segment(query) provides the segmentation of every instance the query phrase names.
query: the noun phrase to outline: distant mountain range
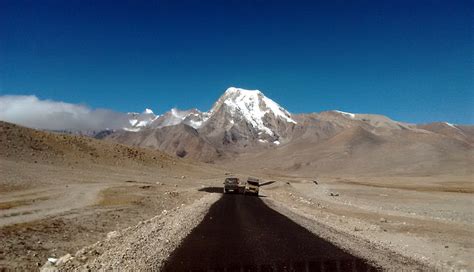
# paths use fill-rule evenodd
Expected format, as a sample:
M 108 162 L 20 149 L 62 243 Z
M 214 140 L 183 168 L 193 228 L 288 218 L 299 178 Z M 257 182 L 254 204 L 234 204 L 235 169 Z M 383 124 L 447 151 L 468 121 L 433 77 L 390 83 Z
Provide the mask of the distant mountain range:
M 87 136 L 128 145 L 163 151 L 173 156 L 210 163 L 223 164 L 237 169 L 288 173 L 303 175 L 329 175 L 336 172 L 340 175 L 346 174 L 371 175 L 431 175 L 436 174 L 473 175 L 474 161 L 474 126 L 457 125 L 444 122 L 418 125 L 395 121 L 383 115 L 349 113 L 336 110 L 317 113 L 301 114 L 292 114 L 258 90 L 248 90 L 232 87 L 226 90 L 209 111 L 204 112 L 194 109 L 184 111 L 173 109 L 162 115 L 156 115 L 148 108 L 142 113 L 117 114 L 123 127 L 115 130 L 65 130 L 56 132 Z
M 311 174 L 337 171 L 351 173 L 382 173 L 404 174 L 457 173 L 462 174 L 471 173 L 469 164 L 473 162 L 474 127 L 457 125 L 446 123 L 434 123 L 421 125 L 398 122 L 382 115 L 349 113 L 336 110 L 309 114 L 292 114 L 258 90 L 248 90 L 231 87 L 222 95 L 208 112 L 201 112 L 196 109 L 184 111 L 174 109 L 162 115 L 155 115 L 150 109 L 140 114 L 130 113 L 130 126 L 110 133 L 101 133 L 100 138 L 129 145 L 161 150 L 179 157 L 209 162 L 238 165 L 246 169 L 277 169 L 283 172 L 295 172 Z

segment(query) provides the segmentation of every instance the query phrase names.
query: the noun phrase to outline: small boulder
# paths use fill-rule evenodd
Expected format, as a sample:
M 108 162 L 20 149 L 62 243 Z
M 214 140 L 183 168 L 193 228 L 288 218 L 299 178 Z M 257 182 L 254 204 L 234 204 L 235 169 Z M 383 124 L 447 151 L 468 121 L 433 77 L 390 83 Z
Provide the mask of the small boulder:
M 65 255 L 58 259 L 56 263 L 55 262 L 56 266 L 58 266 L 64 264 L 71 260 L 72 258 L 71 253 L 70 255 L 69 253 Z
M 48 260 L 47 261 L 53 264 L 54 264 L 59 260 L 56 258 L 50 257 L 46 259 Z
M 116 237 L 119 236 L 119 232 L 115 231 L 110 231 L 112 232 L 108 232 L 107 235 L 107 239 L 111 239 Z

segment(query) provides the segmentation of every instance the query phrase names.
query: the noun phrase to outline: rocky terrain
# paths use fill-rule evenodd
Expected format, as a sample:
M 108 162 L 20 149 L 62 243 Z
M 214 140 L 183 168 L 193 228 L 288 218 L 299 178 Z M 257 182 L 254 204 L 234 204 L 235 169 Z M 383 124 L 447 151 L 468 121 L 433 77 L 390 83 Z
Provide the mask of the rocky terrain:
M 361 257 L 376 260 L 384 267 L 391 267 L 395 270 L 405 269 L 427 271 L 471 271 L 474 267 L 471 257 L 474 253 L 473 226 L 474 217 L 470 208 L 473 204 L 472 195 L 474 188 L 471 177 L 445 176 L 443 177 L 386 177 L 366 178 L 320 177 L 315 184 L 314 179 L 280 177 L 278 181 L 264 188 L 266 197 L 264 201 L 271 207 L 304 226 L 319 236 L 323 237 Z M 397 260 L 404 260 L 402 267 L 395 268 Z M 417 266 L 408 269 L 410 263 L 416 260 Z

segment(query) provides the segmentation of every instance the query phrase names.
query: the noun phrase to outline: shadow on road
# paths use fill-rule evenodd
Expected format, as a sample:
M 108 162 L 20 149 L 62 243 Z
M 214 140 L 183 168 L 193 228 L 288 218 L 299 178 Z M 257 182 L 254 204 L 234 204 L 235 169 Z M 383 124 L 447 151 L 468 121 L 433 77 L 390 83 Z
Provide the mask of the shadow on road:
M 221 187 L 205 187 L 200 189 L 197 191 L 212 193 L 216 193 L 223 194 L 223 188 Z
M 272 184 L 276 182 L 277 181 L 266 181 L 268 182 L 260 183 L 259 186 L 260 187 Z
M 214 193 L 223 194 L 223 188 L 221 187 L 204 187 L 197 190 L 203 192 Z M 232 194 L 237 195 L 241 195 L 241 193 L 228 193 L 225 195 L 230 195 Z M 263 197 L 267 197 L 264 195 L 260 195 L 256 196 L 252 196 L 254 197 L 258 197 L 262 198 Z

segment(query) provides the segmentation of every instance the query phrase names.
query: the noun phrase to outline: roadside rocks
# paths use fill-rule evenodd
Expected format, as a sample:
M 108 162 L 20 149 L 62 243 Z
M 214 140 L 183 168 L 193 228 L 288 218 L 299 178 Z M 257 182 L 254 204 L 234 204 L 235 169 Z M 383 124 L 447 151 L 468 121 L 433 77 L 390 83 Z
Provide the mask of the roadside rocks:
M 176 197 L 179 196 L 179 192 L 177 191 L 170 191 L 166 192 L 163 194 L 168 195 L 172 197 Z
M 71 254 L 70 255 L 69 253 L 65 255 L 58 259 L 56 263 L 54 264 L 57 266 L 59 266 L 66 263 L 72 259 L 73 258 Z
M 309 205 L 313 204 L 311 201 L 302 197 L 299 197 L 298 201 L 299 199 L 299 202 L 301 202 Z
M 136 271 L 152 270 L 159 271 L 162 266 L 164 261 L 171 253 L 190 232 L 197 225 L 201 222 L 211 205 L 220 198 L 220 194 L 208 194 L 195 202 L 186 206 L 182 205 L 171 210 L 164 210 L 158 215 L 148 220 L 143 221 L 135 226 L 121 230 L 108 233 L 107 238 L 90 246 L 84 248 L 80 250 L 71 258 L 56 267 L 59 271 Z M 55 271 L 53 270 L 43 270 L 46 271 Z
M 119 236 L 119 232 L 117 231 L 113 231 L 108 233 L 107 234 L 107 239 L 112 239 Z
M 187 177 L 183 175 L 181 176 L 173 176 L 173 178 L 178 179 L 184 179 Z
M 50 257 L 46 259 L 48 260 L 47 261 L 53 264 L 54 264 L 59 260 L 56 258 Z
M 51 257 L 49 258 L 48 258 L 46 262 L 40 269 L 41 272 L 49 272 L 58 271 L 58 269 L 57 267 L 65 264 L 74 258 L 69 253 L 65 255 L 59 258 L 60 259 Z

